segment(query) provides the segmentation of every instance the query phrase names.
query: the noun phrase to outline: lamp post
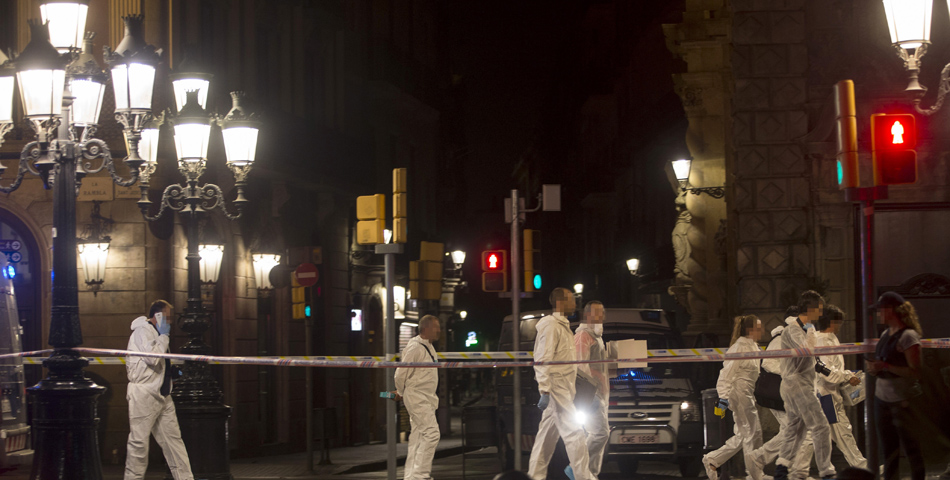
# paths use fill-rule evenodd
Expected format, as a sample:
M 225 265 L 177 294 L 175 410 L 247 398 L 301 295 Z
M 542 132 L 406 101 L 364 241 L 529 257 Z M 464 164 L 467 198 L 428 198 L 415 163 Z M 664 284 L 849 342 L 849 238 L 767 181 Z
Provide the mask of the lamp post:
M 82 54 L 72 53 L 84 35 L 86 1 L 50 2 L 41 5 L 44 22 L 30 20 L 31 41 L 13 63 L 23 102 L 27 123 L 33 130 L 35 139 L 22 149 L 16 176 L 8 186 L 0 186 L 0 192 L 11 193 L 17 189 L 27 173 L 40 176 L 45 188 L 53 188 L 53 257 L 52 298 L 49 343 L 55 351 L 43 363 L 50 375 L 28 390 L 34 396 L 33 429 L 35 451 L 31 478 L 44 479 L 80 478 L 101 479 L 102 475 L 96 433 L 97 416 L 96 399 L 105 390 L 84 376 L 83 369 L 89 362 L 74 349 L 82 344 L 78 299 L 76 216 L 76 199 L 83 176 L 107 169 L 114 182 L 127 187 L 137 182 L 143 162 L 132 148 L 124 161 L 130 170 L 130 178 L 118 177 L 108 144 L 94 136 L 105 76 L 90 53 L 89 44 Z M 137 75 L 126 82 L 126 86 L 136 90 L 147 89 L 149 96 L 143 97 L 135 111 L 119 112 L 126 136 L 133 145 L 140 134 L 140 124 L 150 116 L 154 66 L 159 60 L 157 52 L 140 38 L 129 42 L 129 36 L 142 33 L 141 17 L 125 17 L 126 22 L 125 54 L 136 59 L 125 64 L 136 66 Z M 0 138 L 12 128 L 13 79 L 7 61 L 0 68 Z M 50 24 L 55 27 L 57 46 L 50 42 Z M 81 136 L 76 134 L 78 127 L 83 129 Z M 0 176 L 7 169 L 0 166 Z
M 904 67 L 908 74 L 909 81 L 905 91 L 911 98 L 916 111 L 925 115 L 931 115 L 941 108 L 946 94 L 950 89 L 950 64 L 946 65 L 941 73 L 938 95 L 933 106 L 927 109 L 921 109 L 920 103 L 927 90 L 918 80 L 922 58 L 926 53 L 930 44 L 930 36 L 933 5 L 933 0 L 884 0 L 883 2 L 890 36 L 897 53 L 904 63 Z
M 689 182 L 692 161 L 689 159 L 681 159 L 671 161 L 674 173 L 679 183 L 682 190 L 696 195 L 700 195 L 705 193 L 714 198 L 723 198 L 725 194 L 725 186 L 707 187 L 692 187 Z
M 626 260 L 626 266 L 633 279 L 633 305 L 636 309 L 637 305 L 638 307 L 640 275 L 639 277 L 640 259 L 635 257 Z
M 243 108 L 243 92 L 232 92 L 232 108 L 224 118 L 214 119 L 199 102 L 200 90 L 189 89 L 178 113 L 165 121 L 172 124 L 178 160 L 178 170 L 185 179 L 185 183 L 171 184 L 164 188 L 157 213 L 150 214 L 152 204 L 148 194 L 150 178 L 157 166 L 154 149 L 158 139 L 158 128 L 148 128 L 150 138 L 141 145 L 153 150 L 145 154 L 148 161 L 142 170 L 140 182 L 141 197 L 138 203 L 144 217 L 150 221 L 158 220 L 168 210 L 179 211 L 187 241 L 187 306 L 179 318 L 180 326 L 189 336 L 189 342 L 180 349 L 184 354 L 209 355 L 213 353 L 202 337 L 211 324 L 211 315 L 204 307 L 201 294 L 202 273 L 199 240 L 199 223 L 204 215 L 219 208 L 228 219 L 239 219 L 247 199 L 243 196 L 248 174 L 255 160 L 258 124 Z M 183 375 L 173 392 L 185 444 L 189 451 L 193 471 L 199 478 L 230 479 L 227 423 L 231 408 L 223 403 L 222 392 L 206 362 L 186 362 L 182 370 Z M 237 193 L 233 203 L 236 213 L 228 212 L 224 191 L 217 185 L 209 183 L 198 184 L 207 166 L 207 152 L 213 123 L 221 127 L 228 165 L 234 177 Z M 219 258 L 223 250 L 212 250 L 206 246 L 206 280 L 210 280 L 211 255 Z M 214 270 L 216 278 L 220 263 L 219 259 Z

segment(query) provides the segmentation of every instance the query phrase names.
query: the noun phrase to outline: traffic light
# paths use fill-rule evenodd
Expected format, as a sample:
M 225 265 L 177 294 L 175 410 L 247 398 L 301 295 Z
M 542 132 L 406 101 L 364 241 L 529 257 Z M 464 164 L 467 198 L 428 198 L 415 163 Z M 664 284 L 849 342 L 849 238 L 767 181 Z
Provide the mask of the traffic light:
M 302 320 L 310 317 L 311 311 L 309 303 L 307 301 L 307 287 L 299 286 L 294 277 L 291 275 L 292 281 L 291 295 L 292 297 L 292 319 L 297 320 Z
M 540 230 L 525 229 L 523 233 L 524 257 L 524 292 L 533 292 L 542 289 L 541 263 L 540 250 Z
M 852 80 L 842 80 L 837 83 L 835 87 L 837 127 L 837 158 L 836 165 L 838 189 L 860 187 L 858 159 L 856 113 L 854 94 L 854 84 Z
M 502 292 L 508 290 L 507 278 L 508 260 L 506 250 L 490 250 L 482 252 L 482 259 L 481 263 L 483 271 L 482 278 L 482 290 L 486 292 Z
M 916 122 L 913 114 L 872 114 L 871 119 L 872 153 L 874 180 L 875 185 L 908 184 L 917 182 L 916 127 Z

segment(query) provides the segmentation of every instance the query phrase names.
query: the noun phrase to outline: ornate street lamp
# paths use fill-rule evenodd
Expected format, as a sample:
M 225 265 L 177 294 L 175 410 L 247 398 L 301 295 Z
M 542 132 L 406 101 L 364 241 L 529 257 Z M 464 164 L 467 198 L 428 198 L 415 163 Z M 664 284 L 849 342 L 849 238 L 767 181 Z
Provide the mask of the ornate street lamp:
M 725 194 L 724 186 L 710 187 L 692 187 L 689 182 L 689 178 L 691 170 L 691 159 L 680 159 L 671 161 L 673 170 L 682 190 L 696 195 L 707 194 L 714 198 L 722 198 Z
M 211 347 L 204 342 L 203 336 L 211 324 L 211 314 L 204 307 L 201 290 L 202 279 L 210 280 L 209 270 L 216 260 L 215 273 L 220 269 L 220 251 L 214 252 L 207 248 L 202 252 L 199 243 L 199 224 L 203 217 L 219 208 L 227 218 L 233 220 L 240 217 L 247 200 L 244 196 L 247 178 L 256 156 L 258 122 L 244 110 L 242 92 L 232 92 L 232 108 L 224 118 L 217 119 L 200 105 L 198 90 L 189 90 L 178 114 L 164 120 L 172 125 L 178 161 L 178 170 L 185 182 L 165 186 L 156 214 L 150 214 L 152 203 L 149 197 L 150 179 L 156 168 L 158 130 L 147 124 L 136 140 L 138 155 L 144 164 L 140 178 L 141 195 L 138 204 L 144 217 L 150 221 L 158 220 L 169 210 L 179 212 L 187 240 L 187 260 L 188 296 L 187 305 L 180 317 L 181 328 L 189 334 L 190 340 L 182 349 L 184 354 L 211 355 Z M 185 362 L 182 376 L 173 392 L 185 444 L 192 454 L 192 471 L 203 478 L 230 478 L 227 424 L 231 407 L 224 405 L 222 392 L 206 362 Z M 209 183 L 200 184 L 200 178 L 206 170 L 211 130 L 215 123 L 221 128 L 227 158 L 226 163 L 235 178 L 236 197 L 232 202 L 237 212 L 228 212 L 224 191 L 218 185 Z M 270 285 L 267 277 L 258 274 L 258 288 L 265 280 Z M 201 256 L 205 256 L 205 275 L 202 274 Z M 132 150 L 132 138 L 128 137 Z
M 95 133 L 102 105 L 108 75 L 99 66 L 92 53 L 95 32 L 88 32 L 84 39 L 81 52 L 76 57 L 67 67 L 67 77 L 69 81 L 69 88 L 74 98 L 73 103 L 73 125 L 85 127 L 84 136 L 88 137 Z
M 29 21 L 32 39 L 14 63 L 26 117 L 35 134 L 34 139 L 22 148 L 16 176 L 8 186 L 0 186 L 0 192 L 11 193 L 19 187 L 26 173 L 41 176 L 45 188 L 53 188 L 53 272 L 49 343 L 55 350 L 44 363 L 50 375 L 28 390 L 34 396 L 33 431 L 35 448 L 32 478 L 62 478 L 66 475 L 87 478 L 102 478 L 96 433 L 96 399 L 105 390 L 85 377 L 83 369 L 89 363 L 74 349 L 82 344 L 81 324 L 79 319 L 76 220 L 76 198 L 83 176 L 107 169 L 114 182 L 127 186 L 137 182 L 141 163 L 134 149 L 125 161 L 130 170 L 130 179 L 118 177 L 108 146 L 104 141 L 92 138 L 98 106 L 101 90 L 83 88 L 80 81 L 95 78 L 97 72 L 82 70 L 84 55 L 62 54 L 58 50 L 72 50 L 83 36 L 86 9 L 85 2 L 46 1 L 40 7 L 49 22 Z M 12 126 L 10 78 L 4 61 L 0 68 L 0 134 L 5 134 Z M 127 117 L 133 121 L 123 123 L 127 137 L 138 137 L 140 121 L 150 115 L 150 95 L 148 101 Z M 157 53 L 143 41 L 123 50 L 128 57 L 159 59 Z M 57 35 L 57 46 L 50 43 L 50 25 L 54 25 Z M 73 130 L 84 126 L 83 136 L 77 140 Z M 139 87 L 137 77 L 127 84 L 134 89 Z M 138 32 L 141 33 L 141 17 L 138 17 Z M 7 169 L 1 164 L 0 175 Z M 64 91 L 73 86 L 76 91 Z
M 582 294 L 584 289 L 584 285 L 582 283 L 578 283 L 573 286 L 574 293 L 577 294 Z
M 95 200 L 91 217 L 91 223 L 87 224 L 77 246 L 80 262 L 82 264 L 86 283 L 96 296 L 104 281 L 104 277 L 109 251 L 109 244 L 111 239 L 108 235 L 112 228 L 113 220 L 102 216 L 100 212 L 100 202 Z
M 40 5 L 40 10 L 42 22 L 49 23 L 50 37 L 51 44 L 61 53 L 66 53 L 82 44 L 88 8 L 88 0 L 47 0 Z
M 13 111 L 15 84 L 15 69 L 7 56 L 0 50 L 0 145 L 2 145 L 3 139 L 6 134 L 13 126 Z
M 920 103 L 927 90 L 918 80 L 922 58 L 926 53 L 930 44 L 930 37 L 933 8 L 933 0 L 883 0 L 890 37 L 899 57 L 903 60 L 905 69 L 908 74 L 908 85 L 905 90 L 911 97 L 915 110 L 924 115 L 931 115 L 941 109 L 946 95 L 950 90 L 950 64 L 946 65 L 941 72 L 937 97 L 931 108 L 921 108 Z
M 178 67 L 177 71 L 169 76 L 172 83 L 176 104 L 176 111 L 180 113 L 187 100 L 187 92 L 192 91 L 196 91 L 198 104 L 205 110 L 207 106 L 208 93 L 210 88 L 210 83 L 213 75 L 202 71 L 191 63 L 191 57 L 186 53 L 184 59 Z

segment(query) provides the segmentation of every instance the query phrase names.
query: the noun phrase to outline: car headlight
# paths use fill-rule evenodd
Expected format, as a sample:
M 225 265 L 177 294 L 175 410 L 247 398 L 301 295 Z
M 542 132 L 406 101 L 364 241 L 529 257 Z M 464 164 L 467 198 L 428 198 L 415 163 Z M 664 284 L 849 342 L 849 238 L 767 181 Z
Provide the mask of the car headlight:
M 587 419 L 587 415 L 583 410 L 577 409 L 575 412 L 575 421 L 580 425 L 585 425 Z
M 701 421 L 701 411 L 698 403 L 692 401 L 686 400 L 680 404 L 681 421 Z

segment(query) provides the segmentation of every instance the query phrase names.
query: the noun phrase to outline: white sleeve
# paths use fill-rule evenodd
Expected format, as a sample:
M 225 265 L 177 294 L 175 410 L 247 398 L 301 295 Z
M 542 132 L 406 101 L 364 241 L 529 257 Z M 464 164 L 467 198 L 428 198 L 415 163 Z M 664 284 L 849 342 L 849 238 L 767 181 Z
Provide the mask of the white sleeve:
M 542 362 L 551 360 L 553 356 L 553 352 L 548 344 L 553 339 L 549 338 L 557 334 L 552 335 L 551 329 L 547 328 L 537 329 L 537 334 L 535 342 L 533 355 L 535 362 Z M 549 366 L 534 366 L 537 383 L 539 388 L 539 392 L 550 393 L 550 381 L 547 372 Z
M 155 340 L 150 340 L 143 329 L 137 329 L 132 335 L 135 350 L 144 353 L 164 353 L 168 350 L 169 338 L 167 335 L 158 335 Z M 163 359 L 151 357 L 138 357 L 154 370 L 160 369 L 164 364 Z
M 843 356 L 839 355 L 823 355 L 818 358 L 832 371 L 827 377 L 819 374 L 819 378 L 822 378 L 827 382 L 836 384 L 848 381 L 853 375 L 844 368 Z M 832 343 L 824 338 L 818 338 L 816 346 L 832 346 Z

